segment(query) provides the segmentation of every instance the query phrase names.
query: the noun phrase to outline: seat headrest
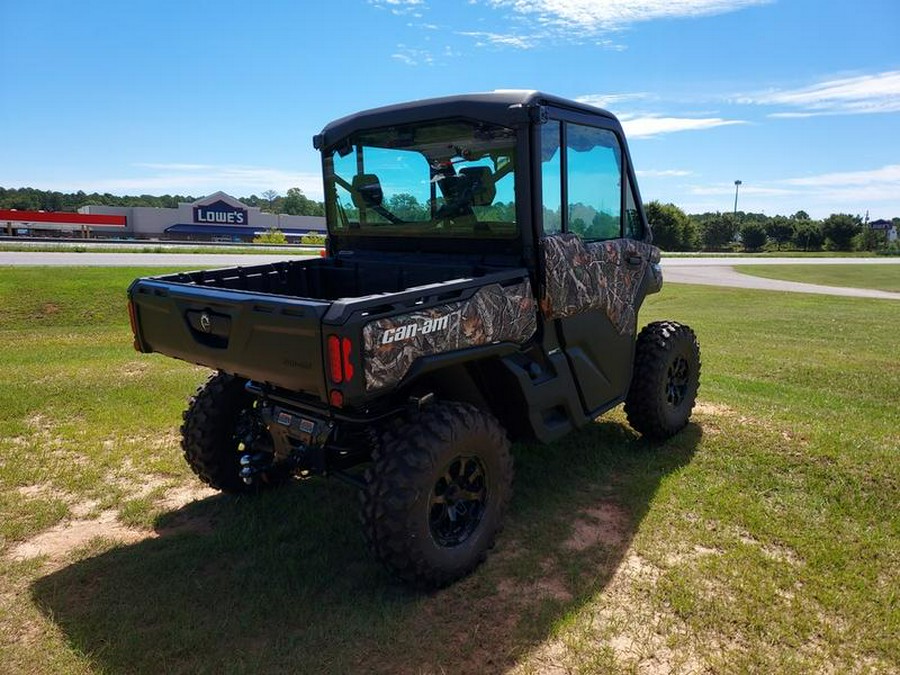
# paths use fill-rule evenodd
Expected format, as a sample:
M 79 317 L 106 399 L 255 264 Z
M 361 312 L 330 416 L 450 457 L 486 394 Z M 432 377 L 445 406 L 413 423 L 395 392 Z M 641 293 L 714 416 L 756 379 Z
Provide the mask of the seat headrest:
M 383 202 L 383 191 L 378 176 L 374 174 L 358 174 L 353 177 L 352 184 L 352 199 L 353 203 L 356 208 L 369 208 L 381 206 Z
M 490 168 L 485 166 L 464 168 L 460 170 L 460 177 L 464 179 L 468 184 L 465 189 L 471 194 L 471 203 L 475 206 L 488 206 L 493 203 L 496 196 L 496 186 L 493 179 L 493 174 Z

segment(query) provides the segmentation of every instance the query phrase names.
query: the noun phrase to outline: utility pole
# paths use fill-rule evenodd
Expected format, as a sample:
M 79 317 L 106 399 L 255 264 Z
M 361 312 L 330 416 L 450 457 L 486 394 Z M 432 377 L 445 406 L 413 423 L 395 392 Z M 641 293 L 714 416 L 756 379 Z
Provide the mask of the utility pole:
M 738 196 L 739 186 L 743 184 L 741 180 L 734 180 L 735 187 L 735 191 L 734 212 L 734 216 L 736 217 L 738 201 Z

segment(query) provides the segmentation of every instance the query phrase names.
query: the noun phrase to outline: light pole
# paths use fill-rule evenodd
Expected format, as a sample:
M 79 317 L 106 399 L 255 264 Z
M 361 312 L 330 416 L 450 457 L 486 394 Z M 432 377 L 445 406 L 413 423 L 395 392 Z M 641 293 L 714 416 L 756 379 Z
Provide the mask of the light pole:
M 743 182 L 740 180 L 734 180 L 735 188 L 735 192 L 734 211 L 734 215 L 736 218 L 738 199 L 738 195 L 739 187 Z

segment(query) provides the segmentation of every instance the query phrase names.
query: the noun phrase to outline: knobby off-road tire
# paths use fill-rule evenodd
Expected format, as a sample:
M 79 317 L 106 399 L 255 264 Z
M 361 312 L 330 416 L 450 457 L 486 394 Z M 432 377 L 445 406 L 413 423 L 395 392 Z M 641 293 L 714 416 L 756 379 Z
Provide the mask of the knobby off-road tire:
M 493 416 L 465 403 L 443 402 L 432 405 L 413 419 L 382 431 L 373 453 L 373 463 L 366 473 L 366 486 L 361 492 L 361 517 L 367 542 L 372 553 L 394 574 L 402 580 L 422 588 L 442 587 L 468 574 L 485 559 L 499 531 L 511 493 L 513 465 L 505 430 Z
M 686 426 L 694 406 L 698 389 L 701 366 L 699 344 L 693 331 L 689 327 L 673 321 L 663 321 L 649 324 L 642 330 L 637 339 L 632 381 L 625 403 L 625 412 L 630 425 L 644 436 L 657 440 L 664 440 L 675 434 Z
M 198 477 L 209 486 L 227 493 L 240 494 L 258 492 L 261 488 L 270 487 L 283 481 L 285 477 L 267 477 L 247 486 L 240 477 L 241 442 L 249 436 L 267 434 L 254 409 L 254 397 L 245 391 L 246 380 L 221 372 L 210 377 L 195 393 L 190 399 L 188 407 L 184 412 L 181 429 L 183 454 L 187 462 Z

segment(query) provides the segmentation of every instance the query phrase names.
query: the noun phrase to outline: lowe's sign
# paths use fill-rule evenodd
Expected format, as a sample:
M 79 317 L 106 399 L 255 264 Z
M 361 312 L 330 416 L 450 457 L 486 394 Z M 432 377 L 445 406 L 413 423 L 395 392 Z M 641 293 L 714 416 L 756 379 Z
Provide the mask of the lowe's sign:
M 236 207 L 229 204 L 222 200 L 210 204 L 201 206 L 195 206 L 193 210 L 195 223 L 230 225 L 248 225 L 247 209 Z

